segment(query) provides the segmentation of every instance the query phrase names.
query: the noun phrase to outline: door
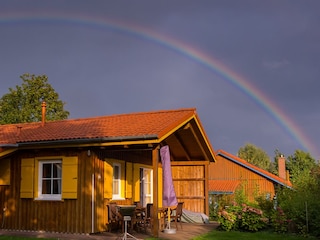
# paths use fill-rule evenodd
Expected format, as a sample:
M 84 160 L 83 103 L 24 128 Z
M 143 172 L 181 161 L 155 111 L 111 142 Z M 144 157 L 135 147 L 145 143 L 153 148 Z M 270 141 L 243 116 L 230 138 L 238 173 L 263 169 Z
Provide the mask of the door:
M 150 169 L 144 168 L 140 168 L 140 199 L 142 206 L 146 207 L 147 204 L 153 202 L 152 195 L 153 197 L 152 185 L 153 187 L 152 180 L 152 170 Z

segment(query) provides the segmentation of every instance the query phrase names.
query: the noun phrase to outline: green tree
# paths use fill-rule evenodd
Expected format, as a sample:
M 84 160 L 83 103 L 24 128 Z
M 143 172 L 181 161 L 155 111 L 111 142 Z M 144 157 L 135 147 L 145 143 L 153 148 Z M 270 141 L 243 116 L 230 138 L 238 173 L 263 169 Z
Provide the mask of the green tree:
M 292 183 L 297 184 L 302 184 L 308 180 L 313 175 L 310 175 L 312 171 L 317 165 L 316 161 L 315 160 L 310 154 L 310 153 L 302 151 L 303 150 L 296 150 L 293 155 L 288 156 L 286 163 L 286 167 L 289 171 Z
M 266 152 L 262 149 L 252 144 L 249 143 L 239 149 L 238 152 L 238 157 L 239 157 L 256 166 L 269 171 L 271 164 L 270 158 Z
M 17 85 L 15 89 L 9 87 L 9 93 L 5 94 L 0 100 L 0 124 L 35 122 L 41 121 L 42 117 L 41 105 L 44 100 L 47 106 L 46 111 L 46 118 L 48 121 L 53 120 L 59 120 L 68 118 L 69 114 L 64 108 L 65 103 L 59 99 L 59 96 L 48 82 L 48 77 L 44 75 L 37 76 L 28 74 L 20 76 L 23 82 L 21 86 Z
M 297 231 L 304 234 L 310 234 L 320 236 L 320 230 L 318 226 L 320 225 L 320 201 L 319 197 L 320 193 L 320 165 L 312 158 L 310 153 L 300 150 L 296 150 L 293 155 L 287 156 L 286 166 L 289 171 L 291 180 L 293 184 L 293 190 L 285 188 L 279 189 L 278 194 L 278 202 L 280 206 L 286 213 L 288 217 L 294 224 Z

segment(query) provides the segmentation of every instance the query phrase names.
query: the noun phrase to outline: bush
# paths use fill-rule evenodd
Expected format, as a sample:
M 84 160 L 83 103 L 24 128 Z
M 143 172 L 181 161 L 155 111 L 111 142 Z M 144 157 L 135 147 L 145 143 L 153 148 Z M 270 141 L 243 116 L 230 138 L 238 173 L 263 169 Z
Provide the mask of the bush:
M 270 223 L 271 223 L 273 228 L 275 232 L 281 233 L 285 233 L 289 230 L 288 229 L 289 220 L 288 220 L 286 215 L 283 210 L 279 207 L 277 207 L 277 209 L 273 211 L 273 212 L 270 217 Z
M 243 204 L 240 206 L 234 203 L 234 205 L 226 208 L 219 212 L 218 216 L 219 228 L 221 230 L 227 231 L 236 230 L 255 232 L 266 227 L 267 219 L 263 215 L 262 210 L 254 207 Z

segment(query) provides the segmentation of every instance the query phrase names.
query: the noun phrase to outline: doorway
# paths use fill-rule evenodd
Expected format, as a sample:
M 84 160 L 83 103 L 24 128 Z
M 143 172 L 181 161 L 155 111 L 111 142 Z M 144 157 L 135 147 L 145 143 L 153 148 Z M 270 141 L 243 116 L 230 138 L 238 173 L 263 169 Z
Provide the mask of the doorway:
M 144 208 L 148 203 L 152 203 L 153 201 L 152 197 L 153 197 L 152 185 L 153 187 L 152 181 L 153 177 L 152 176 L 152 170 L 147 168 L 140 168 L 140 198 L 141 204 Z

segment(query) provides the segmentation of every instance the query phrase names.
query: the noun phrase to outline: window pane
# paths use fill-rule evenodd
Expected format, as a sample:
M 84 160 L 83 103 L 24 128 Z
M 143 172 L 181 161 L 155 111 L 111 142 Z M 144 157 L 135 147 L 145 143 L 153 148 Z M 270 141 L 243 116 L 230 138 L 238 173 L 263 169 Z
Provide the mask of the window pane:
M 53 194 L 61 194 L 61 180 L 53 180 Z
M 61 163 L 54 163 L 53 166 L 53 178 L 61 178 Z
M 42 177 L 45 178 L 50 178 L 51 176 L 51 170 L 52 164 L 50 163 L 44 163 L 43 166 L 43 172 Z
M 114 166 L 114 179 L 119 179 L 119 166 Z
M 51 180 L 42 180 L 42 194 L 51 194 Z
M 119 181 L 115 180 L 113 182 L 113 194 L 118 195 L 119 193 Z

